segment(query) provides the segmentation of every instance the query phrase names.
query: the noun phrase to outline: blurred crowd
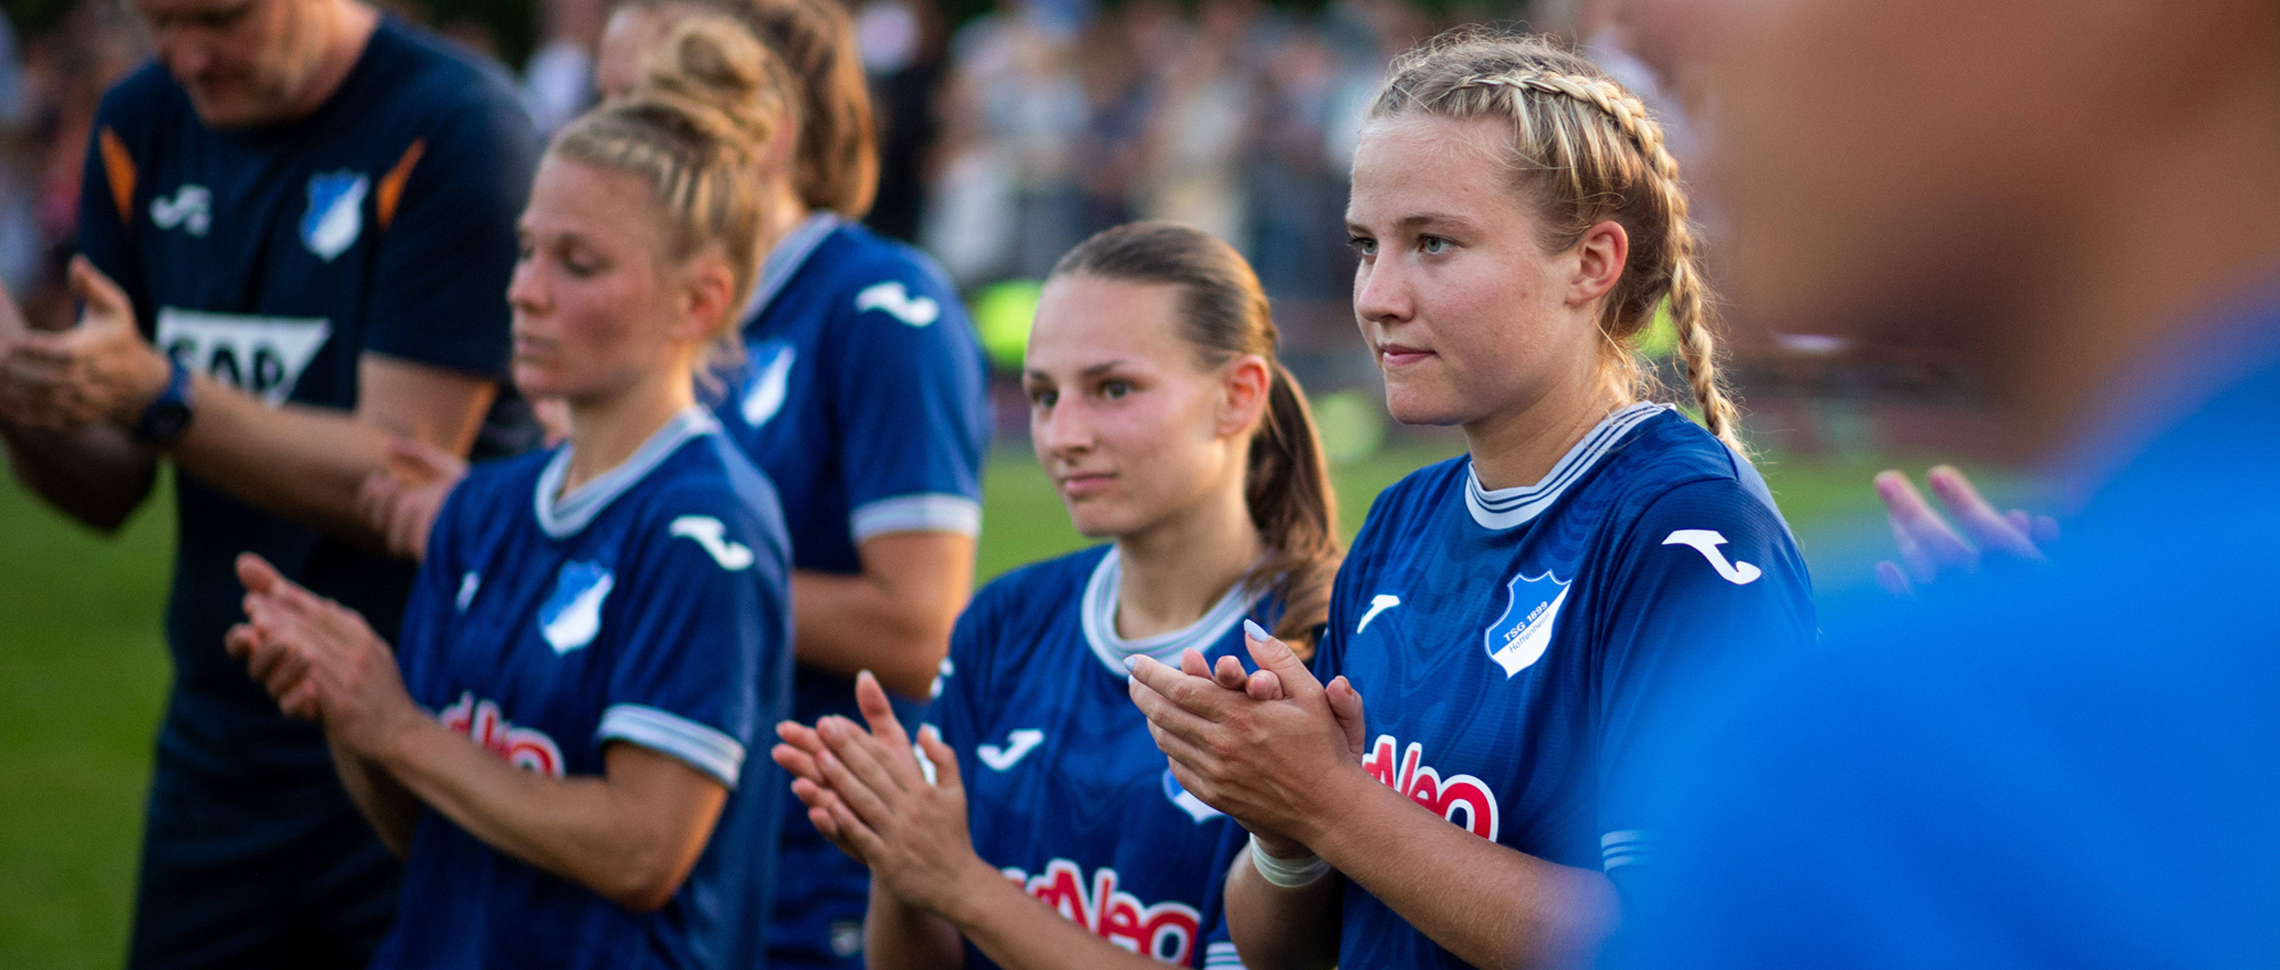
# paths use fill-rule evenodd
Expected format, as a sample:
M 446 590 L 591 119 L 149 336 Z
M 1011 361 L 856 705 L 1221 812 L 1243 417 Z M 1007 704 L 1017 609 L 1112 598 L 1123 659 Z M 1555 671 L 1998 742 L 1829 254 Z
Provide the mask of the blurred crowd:
M 875 85 L 885 164 L 873 228 L 924 246 L 971 292 L 1008 279 L 1041 279 L 1058 255 L 1095 231 L 1133 219 L 1171 218 L 1233 241 L 1254 264 L 1290 335 L 1303 347 L 1326 326 L 1344 337 L 1349 264 L 1342 225 L 1346 168 L 1361 115 L 1391 56 L 1453 22 L 1548 21 L 1622 62 L 1607 24 L 1592 24 L 1591 4 L 1473 5 L 1433 12 L 1404 0 L 1336 0 L 1314 11 L 1269 7 L 1255 0 L 1130 0 L 1110 7 L 1091 0 L 1011 0 L 959 21 L 936 0 L 869 0 L 853 8 L 865 63 Z M 81 0 L 51 29 L 23 37 L 0 21 L 0 283 L 57 313 L 51 286 L 68 251 L 89 120 L 104 88 L 147 56 L 139 28 L 114 0 Z M 561 125 L 591 102 L 593 53 L 607 22 L 609 0 L 540 0 L 530 53 L 511 66 L 487 30 L 465 21 L 438 24 L 418 5 L 383 4 L 401 16 L 425 21 L 515 70 L 542 130 Z M 1636 86 L 1643 72 L 1609 64 Z

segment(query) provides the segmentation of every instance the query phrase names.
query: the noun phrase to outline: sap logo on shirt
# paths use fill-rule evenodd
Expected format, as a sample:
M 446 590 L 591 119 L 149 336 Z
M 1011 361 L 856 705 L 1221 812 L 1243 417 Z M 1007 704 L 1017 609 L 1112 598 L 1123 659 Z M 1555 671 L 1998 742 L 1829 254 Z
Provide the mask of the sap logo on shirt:
M 1177 966 L 1190 965 L 1202 922 L 1197 909 L 1172 900 L 1149 905 L 1118 889 L 1120 878 L 1114 867 L 1100 867 L 1087 882 L 1080 867 L 1070 860 L 1057 858 L 1049 861 L 1043 873 L 1031 877 L 1019 868 L 1008 867 L 1000 871 L 1034 897 L 1114 945 Z
M 206 186 L 186 184 L 179 188 L 172 198 L 158 197 L 152 200 L 149 212 L 154 224 L 161 230 L 170 230 L 179 227 L 193 237 L 204 237 L 211 227 L 211 192 Z
M 1043 742 L 1045 736 L 1043 731 L 1035 729 L 1016 729 L 1008 733 L 1008 743 L 1003 747 L 987 744 L 978 745 L 976 751 L 981 761 L 993 770 L 1003 772 L 1010 768 Z
M 493 701 L 476 699 L 471 691 L 463 691 L 459 700 L 438 712 L 438 720 L 449 729 L 464 734 L 513 765 L 542 775 L 559 778 L 566 774 L 563 756 L 555 741 L 540 730 L 515 726 L 503 716 L 498 705 Z
M 1536 578 L 1517 573 L 1508 584 L 1508 603 L 1504 613 L 1484 631 L 1485 648 L 1491 659 L 1501 667 L 1509 678 L 1538 661 L 1549 646 L 1553 624 L 1568 592 L 1569 583 L 1555 578 L 1548 572 Z
M 327 318 L 291 318 L 208 312 L 161 306 L 157 314 L 157 346 L 190 370 L 205 373 L 217 380 L 245 390 L 273 406 L 283 403 L 331 334 Z
M 601 606 L 614 585 L 614 575 L 607 569 L 593 562 L 569 562 L 560 569 L 555 590 L 541 607 L 538 617 L 543 638 L 559 655 L 587 646 L 599 632 Z
M 1184 811 L 1198 824 L 1223 814 L 1186 790 L 1177 780 L 1168 766 L 1163 773 L 1161 779 L 1164 792 L 1174 805 Z
M 731 572 L 740 571 L 752 565 L 755 557 L 748 546 L 732 541 L 724 541 L 725 525 L 718 519 L 709 516 L 683 515 L 669 523 L 670 536 L 688 538 L 696 542 L 724 569 Z
M 904 284 L 898 281 L 888 281 L 875 284 L 859 292 L 855 301 L 855 308 L 858 313 L 876 309 L 889 313 L 905 324 L 914 327 L 927 327 L 939 318 L 941 311 L 939 303 L 931 297 L 921 296 L 913 298 Z
M 1693 548 L 1705 558 L 1721 578 L 1736 585 L 1746 585 L 1762 577 L 1762 571 L 1758 566 L 1745 562 L 1730 562 L 1718 547 L 1728 542 L 1721 533 L 1713 530 L 1689 529 L 1673 531 L 1664 541 L 1663 545 L 1683 545 Z
M 355 243 L 363 226 L 362 204 L 369 190 L 370 180 L 362 173 L 342 172 L 312 175 L 307 187 L 309 207 L 299 224 L 300 237 L 310 252 L 329 263 Z
M 780 411 L 786 399 L 789 375 L 795 360 L 796 352 L 794 346 L 781 341 L 768 341 L 749 347 L 749 356 L 753 375 L 739 409 L 747 424 L 755 428 L 763 426 Z
M 1487 783 L 1469 774 L 1459 774 L 1443 778 L 1435 768 L 1422 764 L 1422 744 L 1409 742 L 1397 761 L 1395 753 L 1397 741 L 1392 735 L 1379 735 L 1363 761 L 1365 772 L 1424 807 L 1484 838 L 1495 841 L 1500 830 L 1500 807 Z

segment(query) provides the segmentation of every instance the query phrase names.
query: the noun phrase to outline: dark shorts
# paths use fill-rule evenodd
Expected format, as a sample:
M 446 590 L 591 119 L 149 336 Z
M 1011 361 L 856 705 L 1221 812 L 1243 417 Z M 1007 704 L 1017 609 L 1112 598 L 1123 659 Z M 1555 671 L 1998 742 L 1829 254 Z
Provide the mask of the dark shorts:
M 402 867 L 378 840 L 335 778 L 309 776 L 278 784 L 220 780 L 181 769 L 163 752 L 151 786 L 128 966 L 137 970 L 187 970 L 191 968 L 363 968 L 394 918 Z
M 819 834 L 786 784 L 781 795 L 792 802 L 785 809 L 776 871 L 783 874 L 776 888 L 768 939 L 769 970 L 863 970 L 865 963 L 861 949 L 869 890 L 869 870 Z

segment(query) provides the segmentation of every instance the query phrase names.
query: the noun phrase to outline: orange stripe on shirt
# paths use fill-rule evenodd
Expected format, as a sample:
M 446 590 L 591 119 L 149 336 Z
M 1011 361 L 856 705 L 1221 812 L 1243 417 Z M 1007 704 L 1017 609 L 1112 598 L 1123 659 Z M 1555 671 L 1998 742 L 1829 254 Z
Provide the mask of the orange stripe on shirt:
M 413 169 L 424 152 L 424 139 L 415 139 L 409 146 L 399 161 L 380 181 L 376 200 L 379 226 L 384 230 L 388 227 L 399 204 L 406 183 Z
M 132 208 L 137 176 L 136 166 L 123 142 L 112 128 L 106 125 L 98 133 L 98 145 L 106 175 L 116 208 L 124 225 L 133 222 Z

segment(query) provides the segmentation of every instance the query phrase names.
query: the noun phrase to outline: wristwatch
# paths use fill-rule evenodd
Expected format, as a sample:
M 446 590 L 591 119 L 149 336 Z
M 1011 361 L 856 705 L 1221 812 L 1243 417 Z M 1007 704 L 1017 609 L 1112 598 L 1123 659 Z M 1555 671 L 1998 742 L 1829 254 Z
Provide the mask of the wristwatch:
M 143 443 L 160 447 L 168 447 L 176 443 L 187 431 L 192 417 L 190 397 L 192 384 L 189 371 L 177 360 L 169 356 L 170 375 L 167 387 L 145 407 L 132 429 L 133 438 Z

